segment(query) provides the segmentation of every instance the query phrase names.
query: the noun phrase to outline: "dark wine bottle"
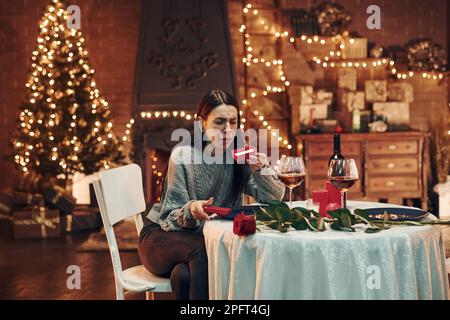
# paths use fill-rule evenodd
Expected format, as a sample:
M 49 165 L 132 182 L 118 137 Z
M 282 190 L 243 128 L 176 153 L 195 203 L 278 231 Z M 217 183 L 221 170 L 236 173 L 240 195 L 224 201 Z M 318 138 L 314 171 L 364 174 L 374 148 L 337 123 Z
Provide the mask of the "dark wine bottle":
M 328 164 L 329 166 L 331 162 L 333 160 L 345 159 L 341 152 L 340 134 L 335 133 L 333 136 L 333 153 L 330 158 Z

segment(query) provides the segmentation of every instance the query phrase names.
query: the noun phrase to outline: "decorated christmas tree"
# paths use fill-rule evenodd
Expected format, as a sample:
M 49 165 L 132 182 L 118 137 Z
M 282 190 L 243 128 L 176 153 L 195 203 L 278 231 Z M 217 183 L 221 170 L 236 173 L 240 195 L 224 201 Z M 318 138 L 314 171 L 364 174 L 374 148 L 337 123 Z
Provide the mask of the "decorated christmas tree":
M 109 168 L 112 164 L 121 162 L 123 158 L 121 141 L 114 135 L 111 111 L 106 100 L 102 97 L 94 79 L 94 71 L 89 62 L 88 52 L 84 47 L 85 41 L 80 30 L 68 26 L 69 15 L 64 3 L 59 0 L 53 0 L 46 8 L 40 21 L 36 48 L 32 54 L 30 72 L 26 82 L 26 97 L 19 109 L 18 124 L 11 140 L 15 153 L 14 161 L 23 172 L 34 171 L 42 175 L 62 179 L 68 178 L 76 172 L 88 174 L 95 172 L 102 168 Z

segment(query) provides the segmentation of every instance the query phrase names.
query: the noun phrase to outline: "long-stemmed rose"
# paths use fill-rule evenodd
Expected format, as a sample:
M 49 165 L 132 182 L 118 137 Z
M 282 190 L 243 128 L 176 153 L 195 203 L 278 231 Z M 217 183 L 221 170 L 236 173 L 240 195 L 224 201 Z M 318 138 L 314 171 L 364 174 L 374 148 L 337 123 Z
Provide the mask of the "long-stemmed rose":
M 355 232 L 354 224 L 364 223 L 368 226 L 365 231 L 367 233 L 374 233 L 388 228 L 392 225 L 414 225 L 418 226 L 425 225 L 450 225 L 450 221 L 441 220 L 427 221 L 391 221 L 389 215 L 386 211 L 381 221 L 371 219 L 363 209 L 357 209 L 352 212 L 347 209 L 339 209 L 327 212 L 332 218 L 326 218 L 322 217 L 317 212 L 300 207 L 291 209 L 283 202 L 274 200 L 269 202 L 269 207 L 261 207 L 255 211 L 256 221 L 256 225 L 263 225 L 281 232 L 286 232 L 291 228 L 298 230 L 308 230 L 321 232 L 326 230 L 326 223 L 330 223 L 330 228 L 335 230 Z

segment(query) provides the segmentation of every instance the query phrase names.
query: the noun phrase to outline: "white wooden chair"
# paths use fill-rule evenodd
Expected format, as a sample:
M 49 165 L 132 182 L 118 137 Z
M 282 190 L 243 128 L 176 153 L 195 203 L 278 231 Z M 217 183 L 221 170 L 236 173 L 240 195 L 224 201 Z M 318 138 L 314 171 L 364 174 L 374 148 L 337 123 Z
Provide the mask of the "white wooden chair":
M 146 292 L 146 298 L 152 296 L 153 292 L 171 292 L 170 279 L 156 276 L 145 269 L 143 265 L 136 266 L 123 270 L 113 226 L 118 222 L 133 215 L 135 220 L 138 235 L 143 225 L 141 214 L 145 209 L 145 203 L 142 182 L 142 175 L 140 167 L 135 164 L 130 164 L 125 166 L 105 171 L 99 173 L 99 179 L 93 181 L 94 188 L 100 211 L 110 251 L 114 273 L 116 289 L 116 298 L 119 300 L 124 300 L 124 290 L 139 292 Z

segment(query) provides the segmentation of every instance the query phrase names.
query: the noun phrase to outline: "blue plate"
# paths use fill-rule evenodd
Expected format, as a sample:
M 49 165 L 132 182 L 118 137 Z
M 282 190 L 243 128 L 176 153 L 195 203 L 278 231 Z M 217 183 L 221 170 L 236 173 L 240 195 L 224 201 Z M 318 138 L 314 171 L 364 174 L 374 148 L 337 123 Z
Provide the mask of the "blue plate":
M 384 211 L 389 214 L 389 219 L 393 221 L 420 221 L 426 217 L 428 213 L 420 209 L 388 207 L 382 208 L 374 208 L 364 209 L 367 215 L 373 220 L 383 220 Z

